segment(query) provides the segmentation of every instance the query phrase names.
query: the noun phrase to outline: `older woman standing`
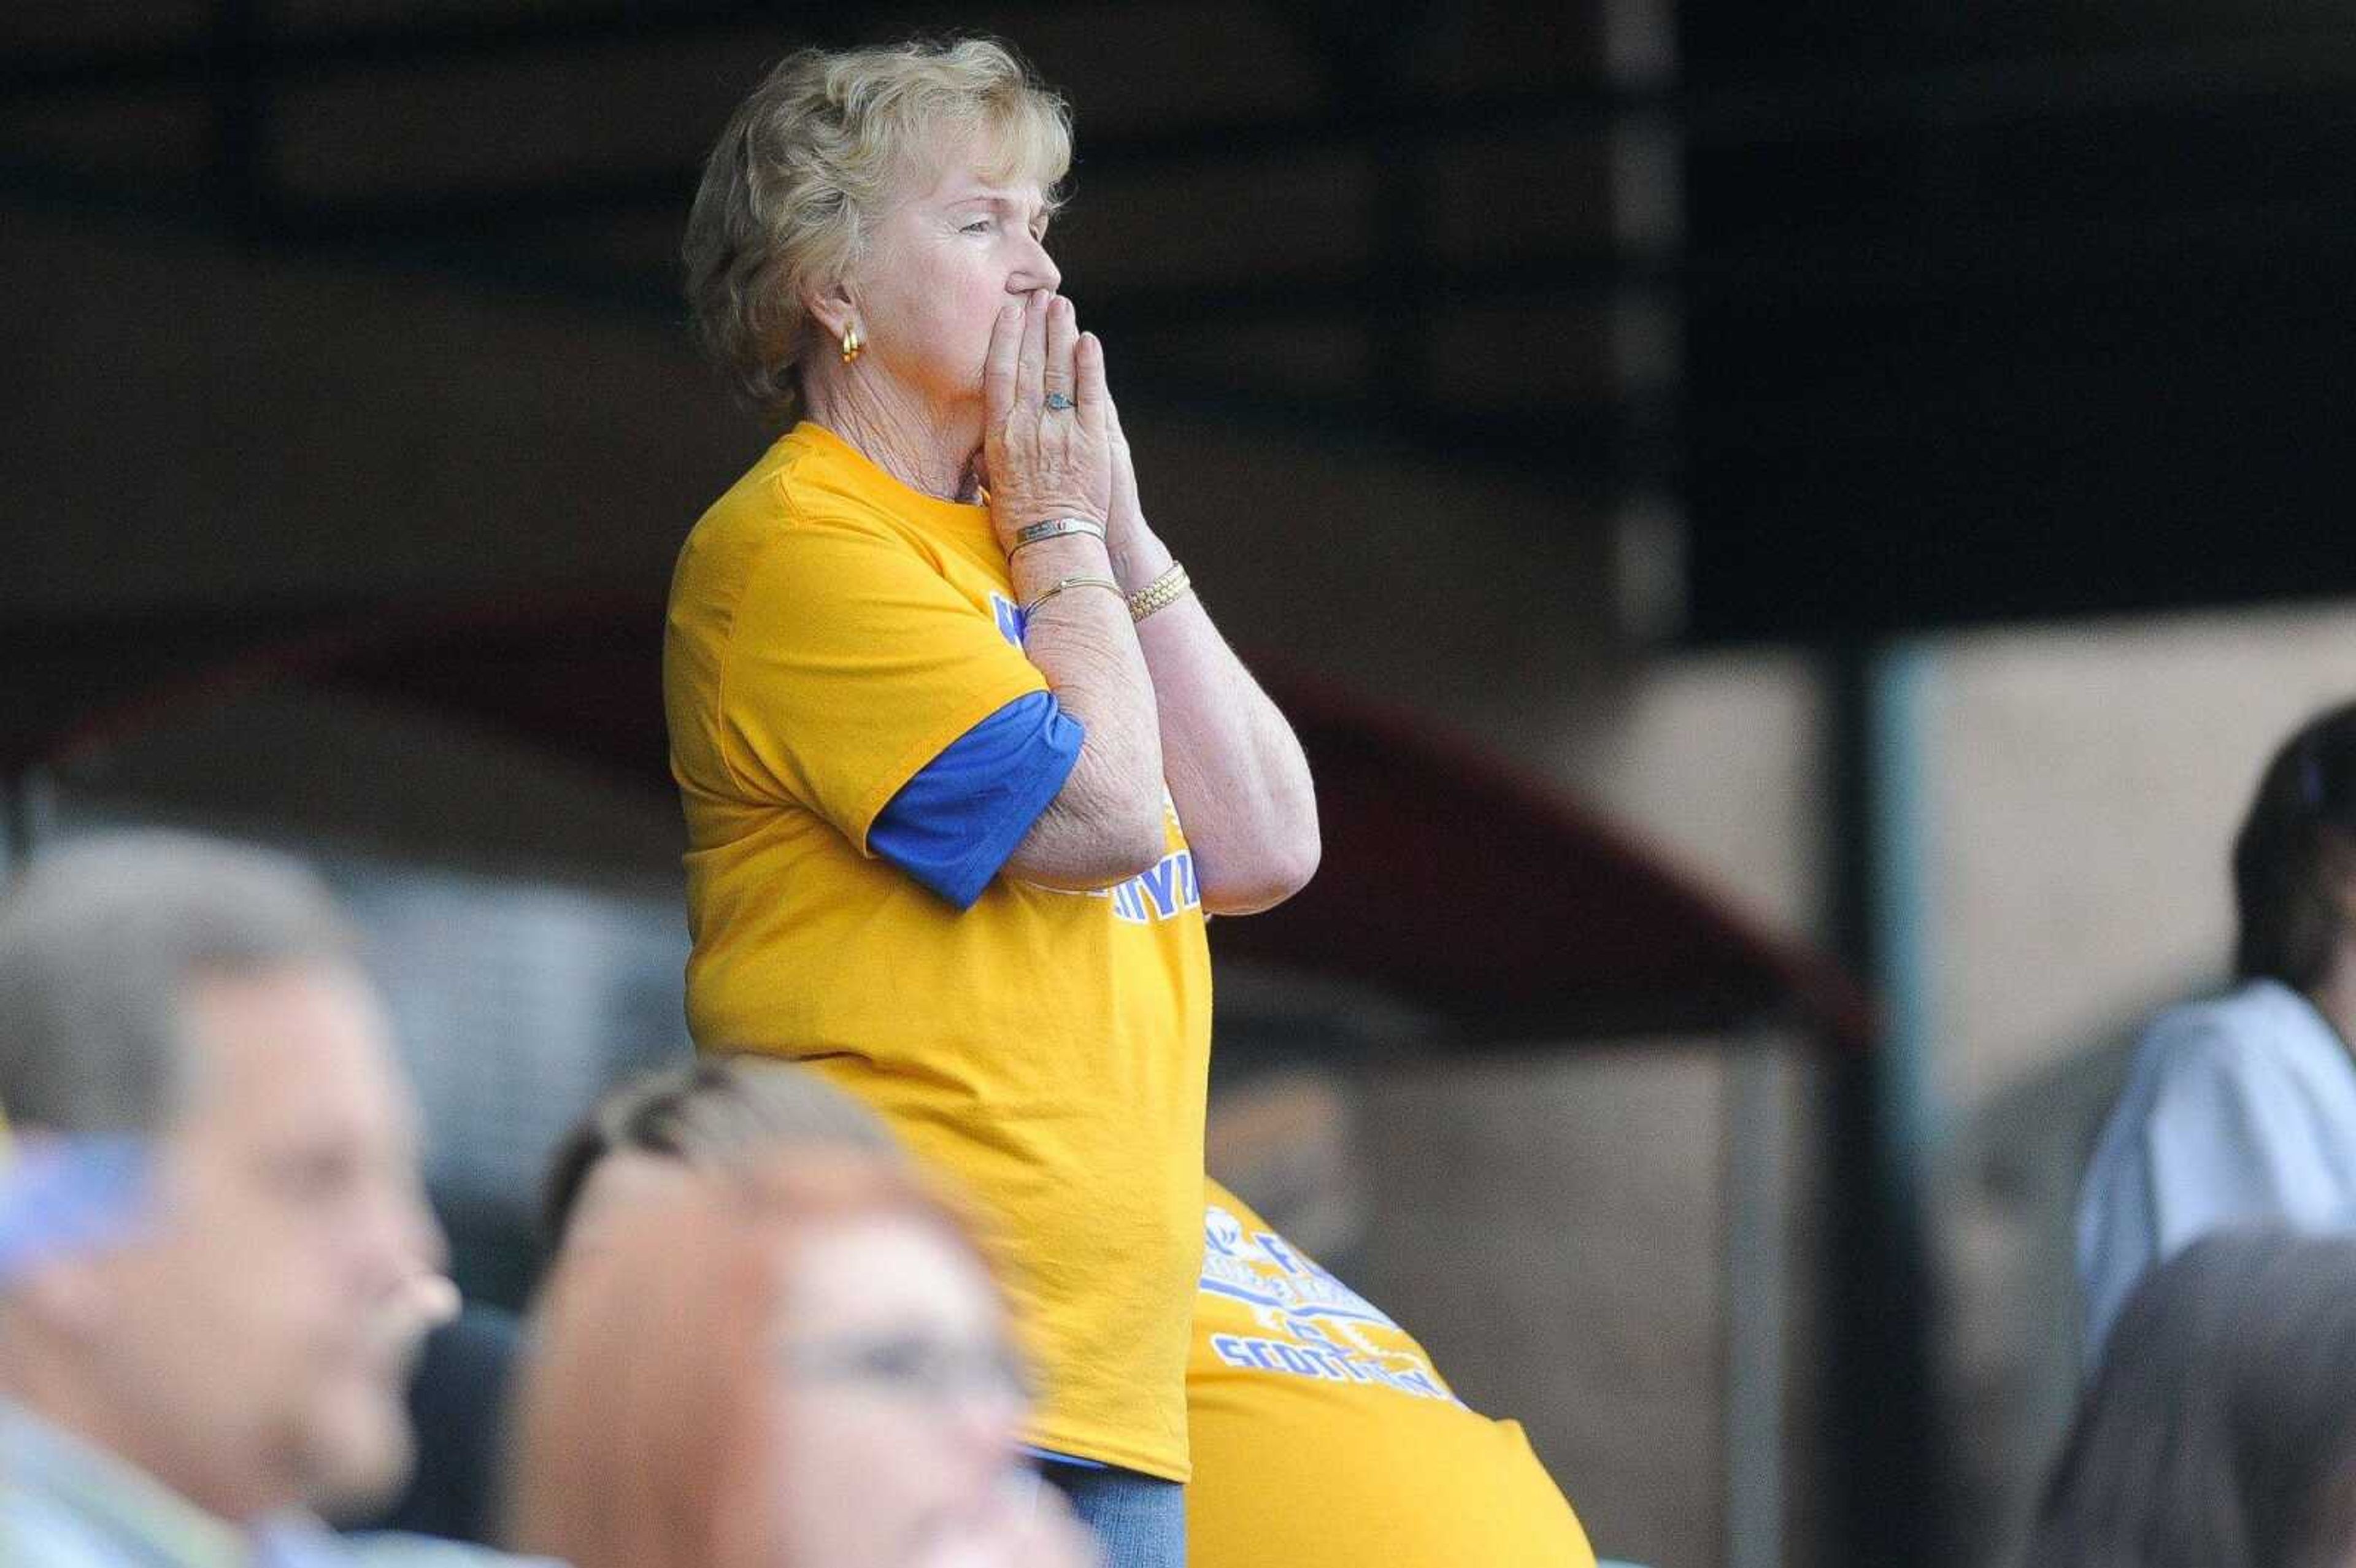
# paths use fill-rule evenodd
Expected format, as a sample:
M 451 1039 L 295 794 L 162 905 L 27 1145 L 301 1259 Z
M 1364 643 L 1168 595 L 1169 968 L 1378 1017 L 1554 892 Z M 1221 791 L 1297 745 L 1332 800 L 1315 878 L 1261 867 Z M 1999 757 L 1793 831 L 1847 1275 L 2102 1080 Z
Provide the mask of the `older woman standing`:
M 1141 511 L 1098 341 L 1080 331 L 1044 240 L 1071 144 L 1065 110 L 1001 47 L 971 41 L 788 58 L 751 93 L 714 148 L 688 228 L 689 294 L 701 338 L 749 398 L 788 431 L 698 523 L 671 587 L 666 702 L 689 831 L 690 1025 L 699 1043 L 798 1057 L 881 1112 L 919 1154 L 956 1171 L 984 1205 L 1048 1384 L 1029 1437 L 1120 1564 L 1183 1561 L 1184 1370 L 1200 1247 L 1201 1142 L 1211 997 L 1204 916 L 1265 909 L 1306 881 L 1319 851 L 1308 771 L 1286 723 L 1231 655 Z

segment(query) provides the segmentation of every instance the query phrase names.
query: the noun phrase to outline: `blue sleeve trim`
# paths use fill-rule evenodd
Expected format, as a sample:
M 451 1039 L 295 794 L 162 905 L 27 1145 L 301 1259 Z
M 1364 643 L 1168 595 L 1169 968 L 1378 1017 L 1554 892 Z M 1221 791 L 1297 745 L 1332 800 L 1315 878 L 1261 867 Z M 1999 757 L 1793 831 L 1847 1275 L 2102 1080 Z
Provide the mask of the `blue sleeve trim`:
M 1043 1465 L 1057 1465 L 1089 1470 L 1105 1470 L 1112 1467 L 1101 1462 L 1023 1444 L 1022 1450 L 1027 1456 Z
M 1014 699 L 955 740 L 904 785 L 877 816 L 868 834 L 868 848 L 962 911 L 975 902 L 1068 778 L 1085 740 L 1082 725 L 1063 713 L 1052 693 L 1033 692 Z

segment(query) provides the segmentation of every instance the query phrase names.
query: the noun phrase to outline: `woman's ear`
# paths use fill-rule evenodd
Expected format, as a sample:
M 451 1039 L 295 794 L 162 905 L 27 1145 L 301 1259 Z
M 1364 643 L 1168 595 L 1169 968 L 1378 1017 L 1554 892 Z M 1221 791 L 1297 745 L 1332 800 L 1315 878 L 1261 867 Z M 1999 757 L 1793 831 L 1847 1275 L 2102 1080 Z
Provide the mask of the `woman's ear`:
M 803 304 L 807 315 L 828 338 L 838 340 L 859 321 L 857 306 L 846 282 L 838 281 L 821 289 L 816 289 L 805 294 Z

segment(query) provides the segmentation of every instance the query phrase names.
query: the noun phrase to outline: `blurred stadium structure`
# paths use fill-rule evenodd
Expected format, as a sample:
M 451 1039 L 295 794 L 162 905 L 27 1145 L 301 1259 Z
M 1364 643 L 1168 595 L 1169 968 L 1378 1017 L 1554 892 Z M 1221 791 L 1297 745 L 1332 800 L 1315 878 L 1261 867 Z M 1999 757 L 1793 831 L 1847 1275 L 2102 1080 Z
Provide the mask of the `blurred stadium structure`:
M 1799 1562 L 1982 1561 L 2003 1541 L 1951 1542 L 1945 1505 L 2016 1514 L 2026 1458 L 1987 1493 L 1938 1448 L 1929 1218 L 1941 1099 L 1990 1098 L 1952 1165 L 2026 1200 L 2045 1249 L 2067 1115 L 2026 1116 L 1959 1018 L 2002 1016 L 2000 1065 L 2037 1083 L 2024 1041 L 2086 1039 L 2185 969 L 2207 884 L 2126 875 L 2128 913 L 2054 897 L 2043 880 L 2111 821 L 2128 784 L 2067 767 L 2107 716 L 2147 819 L 2201 832 L 2234 762 L 2166 751 L 2274 724 L 2345 657 L 2328 630 L 2297 632 L 2304 660 L 2237 664 L 2264 700 L 2230 699 L 2132 636 L 2040 652 L 2115 698 L 2088 710 L 2004 683 L 1971 646 L 1925 659 L 1922 630 L 2356 592 L 2335 387 L 2356 343 L 2356 34 L 2337 6 L 2046 0 L 1994 10 L 1920 4 L 1245 0 L 851 7 L 569 0 L 22 0 L 0 12 L 0 306 L 22 394 L 0 432 L 0 635 L 10 838 L 150 811 L 308 839 L 423 970 L 459 947 L 514 984 L 414 993 L 431 1091 L 488 1191 L 524 1166 L 522 1127 L 652 1040 L 672 889 L 670 824 L 640 795 L 475 729 L 348 691 L 281 693 L 229 672 L 208 719 L 119 727 L 60 761 L 59 725 L 261 644 L 460 605 L 506 610 L 657 587 L 689 517 L 750 448 L 683 352 L 670 258 L 696 159 L 758 64 L 790 47 L 954 27 L 1008 36 L 1075 100 L 1081 156 L 1057 251 L 1089 321 L 1107 336 L 1159 517 L 1262 662 L 1428 718 L 1707 851 L 1783 925 L 1821 933 L 1887 1000 L 1885 1051 L 1798 1072 L 1788 1144 L 1823 1153 L 1780 1188 L 1796 1258 L 1828 1264 L 1820 1298 L 1794 1303 L 1783 1517 Z M 1533 1423 L 1576 1498 L 1661 1567 L 1773 1562 L 1785 1541 L 1737 1529 L 1717 1368 L 1723 1243 L 1742 1067 L 1672 1050 L 1520 1075 L 1492 1061 L 1382 1081 L 1366 1118 L 1376 1189 L 1403 1217 L 1373 1276 L 1467 1312 L 1460 1360 L 1505 1387 L 1554 1340 L 1516 1339 L 1504 1298 L 1412 1273 L 1484 1221 L 1526 1253 L 1555 1224 L 1592 1261 L 1515 1296 L 1594 1354 L 1539 1398 L 1620 1423 Z M 2104 996 L 2063 1003 L 2067 949 L 2106 923 L 2167 929 Z M 1327 1027 L 1296 992 L 1247 987 L 1294 1043 Z M 2197 689 L 2207 717 L 2134 727 Z M 1990 851 L 1983 869 L 1935 840 L 1941 827 Z M 1924 868 L 1981 901 L 1957 914 Z M 1659 1346 L 1612 1340 L 1649 1312 Z

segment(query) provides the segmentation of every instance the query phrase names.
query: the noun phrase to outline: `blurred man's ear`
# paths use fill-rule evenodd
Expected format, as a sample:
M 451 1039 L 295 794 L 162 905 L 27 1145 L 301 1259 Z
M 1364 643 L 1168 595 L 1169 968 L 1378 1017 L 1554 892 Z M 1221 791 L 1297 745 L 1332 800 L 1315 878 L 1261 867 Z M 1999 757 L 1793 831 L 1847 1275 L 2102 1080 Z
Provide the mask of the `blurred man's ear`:
M 9 1315 L 38 1329 L 48 1338 L 85 1342 L 103 1336 L 111 1317 L 114 1287 L 104 1278 L 105 1260 L 95 1257 L 63 1257 L 42 1262 L 26 1269 L 9 1286 L 7 1307 Z

